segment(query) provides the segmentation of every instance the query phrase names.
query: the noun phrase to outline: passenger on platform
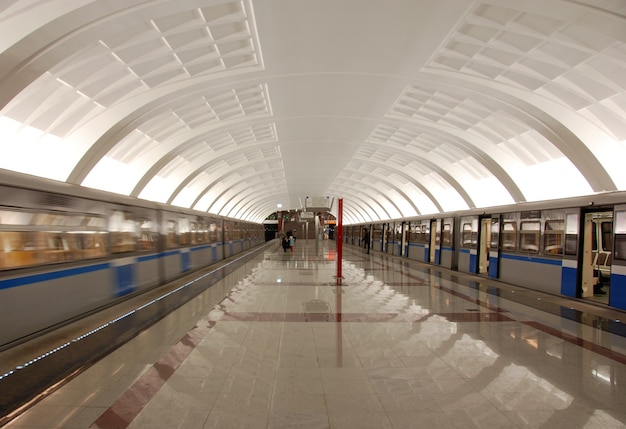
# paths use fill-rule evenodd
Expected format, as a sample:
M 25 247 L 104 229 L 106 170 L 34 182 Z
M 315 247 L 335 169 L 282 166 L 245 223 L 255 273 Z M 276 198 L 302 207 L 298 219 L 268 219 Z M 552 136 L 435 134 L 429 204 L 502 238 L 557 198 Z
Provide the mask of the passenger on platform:
M 282 246 L 285 253 L 289 247 L 289 240 L 286 235 L 283 235 L 281 239 L 282 241 Z
M 364 246 L 367 250 L 367 254 L 371 253 L 370 252 L 370 237 L 369 232 L 366 227 L 364 230 L 363 236 L 363 240 Z
M 289 238 L 289 246 L 292 253 L 293 251 L 293 247 L 295 243 L 295 238 L 292 234 Z

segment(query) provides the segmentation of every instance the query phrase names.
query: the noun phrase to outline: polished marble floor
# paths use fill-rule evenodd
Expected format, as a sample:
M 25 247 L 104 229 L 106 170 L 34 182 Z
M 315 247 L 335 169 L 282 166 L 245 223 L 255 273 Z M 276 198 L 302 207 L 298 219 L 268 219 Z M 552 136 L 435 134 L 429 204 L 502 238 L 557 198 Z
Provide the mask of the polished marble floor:
M 335 242 L 299 239 L 292 253 L 272 244 L 217 286 L 197 297 L 49 394 L 10 422 L 5 428 L 168 428 L 334 428 L 551 428 L 626 428 L 626 339 L 618 328 L 625 314 L 602 307 L 536 294 L 460 274 L 431 270 L 421 264 L 349 246 L 344 247 L 341 285 L 337 285 Z

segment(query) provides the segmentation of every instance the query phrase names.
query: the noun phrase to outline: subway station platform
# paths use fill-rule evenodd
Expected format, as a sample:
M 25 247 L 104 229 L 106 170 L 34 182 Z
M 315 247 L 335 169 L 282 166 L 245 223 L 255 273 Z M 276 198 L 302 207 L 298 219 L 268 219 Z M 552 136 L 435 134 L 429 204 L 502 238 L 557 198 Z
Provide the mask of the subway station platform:
M 598 305 L 546 295 L 455 272 L 440 271 L 419 263 L 350 246 L 344 247 L 341 285 L 337 285 L 335 241 L 298 239 L 292 251 L 283 252 L 276 241 L 268 243 L 204 291 L 94 362 L 89 361 L 32 397 L 30 404 L 4 418 L 4 428 L 154 428 L 338 428 L 600 428 L 626 428 L 626 314 Z M 166 292 L 160 289 L 0 353 L 0 388 L 9 390 L 17 375 L 38 365 L 53 374 L 61 363 L 45 364 L 49 360 L 72 348 L 77 338 L 93 337 L 111 327 L 102 321 L 122 320 L 130 312 L 162 301 L 153 294 Z

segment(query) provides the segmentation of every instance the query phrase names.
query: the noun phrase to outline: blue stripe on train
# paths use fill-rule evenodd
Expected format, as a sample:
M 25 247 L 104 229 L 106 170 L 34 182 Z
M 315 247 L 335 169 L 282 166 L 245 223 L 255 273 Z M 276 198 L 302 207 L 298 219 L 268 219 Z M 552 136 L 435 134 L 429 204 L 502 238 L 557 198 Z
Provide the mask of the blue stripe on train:
M 0 280 L 0 289 L 7 289 L 34 283 L 47 281 L 78 275 L 110 268 L 110 263 L 102 263 L 104 264 L 99 264 L 56 271 L 30 275 L 11 279 Z

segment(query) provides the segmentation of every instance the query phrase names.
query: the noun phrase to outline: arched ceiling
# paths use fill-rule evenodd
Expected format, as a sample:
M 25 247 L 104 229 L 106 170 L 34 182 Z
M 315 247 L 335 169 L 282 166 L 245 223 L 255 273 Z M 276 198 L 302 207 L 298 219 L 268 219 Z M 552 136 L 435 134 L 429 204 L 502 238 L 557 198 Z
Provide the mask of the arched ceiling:
M 286 209 L 300 208 L 316 200 L 343 198 L 345 223 L 381 220 L 471 208 L 626 189 L 626 3 L 622 0 L 318 0 L 312 1 L 278 0 L 7 0 L 0 3 L 0 122 L 1 168 L 261 223 L 280 204 Z

